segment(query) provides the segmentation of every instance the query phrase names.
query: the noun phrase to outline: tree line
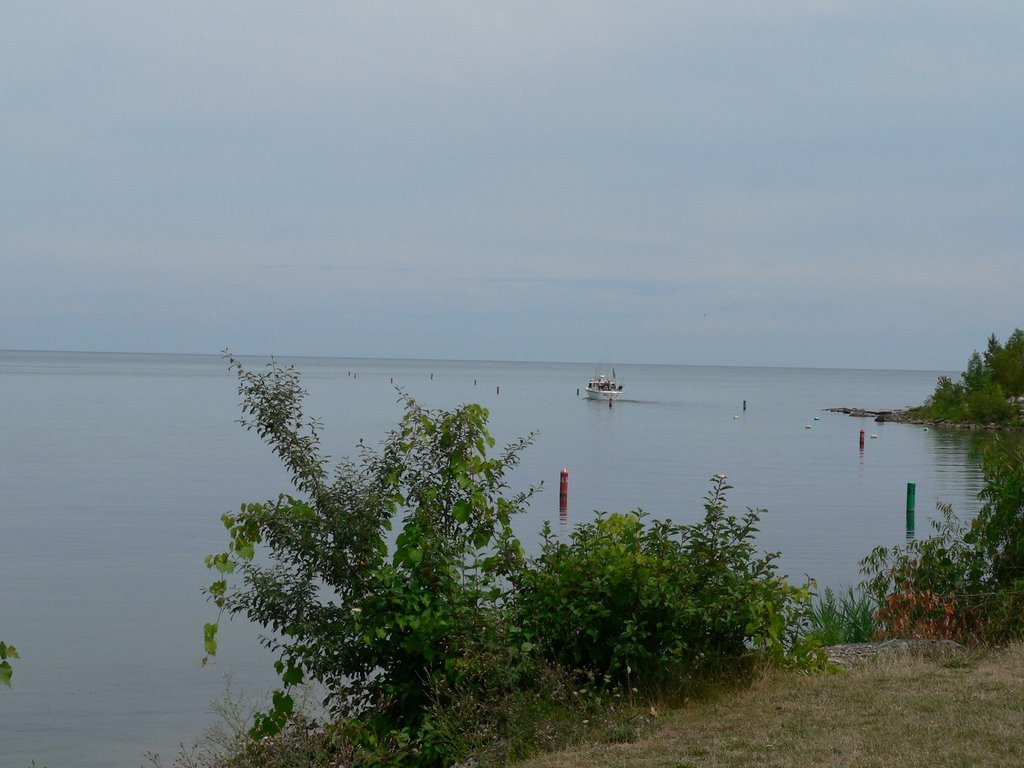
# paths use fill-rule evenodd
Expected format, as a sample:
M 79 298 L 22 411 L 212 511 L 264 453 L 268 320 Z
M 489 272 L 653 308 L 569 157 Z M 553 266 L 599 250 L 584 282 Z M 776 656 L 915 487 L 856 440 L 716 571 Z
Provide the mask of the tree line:
M 973 351 L 958 381 L 944 375 L 939 378 L 935 389 L 922 406 L 912 409 L 908 413 L 911 417 L 934 421 L 968 424 L 1015 426 L 1022 424 L 1020 403 L 1016 400 L 1024 395 L 1024 331 L 1017 327 L 1002 344 L 994 333 L 990 336 L 984 353 Z

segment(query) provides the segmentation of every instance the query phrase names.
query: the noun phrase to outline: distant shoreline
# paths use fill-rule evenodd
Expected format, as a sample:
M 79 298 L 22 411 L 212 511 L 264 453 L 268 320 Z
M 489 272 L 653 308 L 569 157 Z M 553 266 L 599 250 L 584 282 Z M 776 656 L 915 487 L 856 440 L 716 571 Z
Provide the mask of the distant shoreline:
M 834 407 L 823 409 L 827 412 L 843 413 L 855 418 L 873 418 L 874 422 L 883 423 L 888 422 L 950 429 L 1013 432 L 1019 432 L 1024 431 L 1024 425 L 979 424 L 966 422 L 959 423 L 943 420 L 930 420 L 911 417 L 906 409 L 876 410 L 848 407 Z

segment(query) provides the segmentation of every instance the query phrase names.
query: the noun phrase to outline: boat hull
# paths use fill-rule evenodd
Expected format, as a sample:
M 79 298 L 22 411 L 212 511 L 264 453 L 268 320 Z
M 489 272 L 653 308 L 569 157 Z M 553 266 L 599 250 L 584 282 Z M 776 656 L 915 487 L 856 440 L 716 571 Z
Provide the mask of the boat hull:
M 586 391 L 588 399 L 601 401 L 614 400 L 620 397 L 622 393 L 622 389 L 600 389 L 587 387 Z

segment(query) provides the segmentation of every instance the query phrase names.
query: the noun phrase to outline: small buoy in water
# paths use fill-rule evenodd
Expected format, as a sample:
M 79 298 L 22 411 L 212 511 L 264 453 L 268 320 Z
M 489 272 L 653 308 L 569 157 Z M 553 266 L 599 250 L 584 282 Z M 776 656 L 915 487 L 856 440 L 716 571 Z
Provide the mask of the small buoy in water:
M 814 417 L 814 421 L 816 421 L 820 420 L 820 417 Z
M 738 415 L 734 415 L 734 420 L 736 420 L 740 419 L 740 416 Z
M 929 428 L 928 427 L 924 427 L 923 431 L 927 432 L 928 430 L 929 432 Z
M 870 437 L 870 439 L 878 439 L 878 435 L 876 434 L 871 434 Z
M 803 427 L 807 430 L 808 430 L 812 429 L 812 425 L 808 424 L 807 424 Z

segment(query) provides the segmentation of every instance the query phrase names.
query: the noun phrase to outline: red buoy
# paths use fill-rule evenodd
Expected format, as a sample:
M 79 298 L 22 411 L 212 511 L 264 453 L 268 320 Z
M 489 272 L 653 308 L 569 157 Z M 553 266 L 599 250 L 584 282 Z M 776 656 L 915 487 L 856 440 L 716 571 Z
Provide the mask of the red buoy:
M 567 468 L 562 468 L 560 475 L 560 511 L 565 511 L 567 508 L 568 482 L 568 472 Z
M 865 442 L 865 430 L 861 428 L 859 436 L 859 447 L 862 452 L 864 450 Z

